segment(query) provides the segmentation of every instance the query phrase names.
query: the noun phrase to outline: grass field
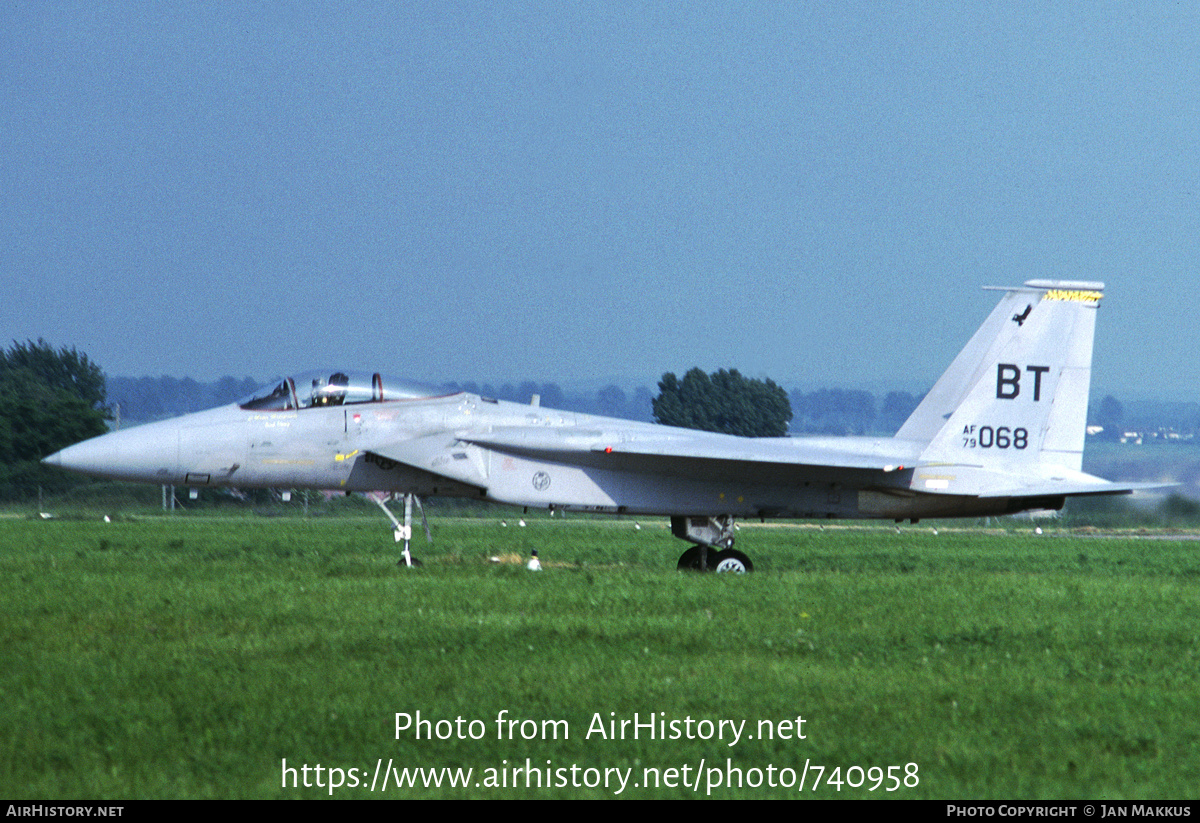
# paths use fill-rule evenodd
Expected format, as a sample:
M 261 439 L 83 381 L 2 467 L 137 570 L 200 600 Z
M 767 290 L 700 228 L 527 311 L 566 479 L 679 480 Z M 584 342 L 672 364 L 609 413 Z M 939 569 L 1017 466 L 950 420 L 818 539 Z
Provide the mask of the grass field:
M 820 528 L 802 525 L 746 525 L 738 539 L 758 571 L 742 576 L 679 574 L 673 567 L 682 547 L 659 521 L 530 520 L 527 529 L 497 519 L 434 519 L 435 544 L 415 543 L 425 567 L 401 570 L 383 519 L 188 516 L 125 521 L 0 519 L 0 797 L 53 799 L 368 797 L 753 797 L 1139 799 L 1195 797 L 1200 778 L 1199 544 L 1190 540 L 1010 530 Z M 540 574 L 526 571 L 520 561 L 536 546 L 546 567 Z

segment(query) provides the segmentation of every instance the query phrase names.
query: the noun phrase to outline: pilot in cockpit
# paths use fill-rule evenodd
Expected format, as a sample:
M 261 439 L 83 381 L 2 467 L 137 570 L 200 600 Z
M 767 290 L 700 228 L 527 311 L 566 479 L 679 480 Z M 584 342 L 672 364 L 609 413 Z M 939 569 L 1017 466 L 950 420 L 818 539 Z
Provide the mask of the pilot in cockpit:
M 320 379 L 312 379 L 312 406 L 332 406 L 344 404 L 350 381 L 347 374 L 339 372 L 331 375 L 327 384 L 322 387 Z

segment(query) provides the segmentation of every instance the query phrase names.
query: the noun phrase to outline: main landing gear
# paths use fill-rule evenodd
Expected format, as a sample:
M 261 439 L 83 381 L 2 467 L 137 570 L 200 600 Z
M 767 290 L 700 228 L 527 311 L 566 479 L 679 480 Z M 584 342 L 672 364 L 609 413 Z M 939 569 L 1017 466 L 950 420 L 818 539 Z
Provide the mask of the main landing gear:
M 404 544 L 402 558 L 397 565 L 404 567 L 419 567 L 422 563 L 412 556 L 410 549 L 412 530 L 413 504 L 415 503 L 420 510 L 423 524 L 428 542 L 433 542 L 422 504 L 415 494 L 407 493 L 403 495 L 404 501 L 404 521 L 403 526 L 399 521 L 385 505 L 385 499 L 381 499 L 369 494 L 368 497 L 380 507 L 391 521 L 394 527 L 394 536 L 395 542 Z
M 732 548 L 735 539 L 733 517 L 724 515 L 719 517 L 694 517 L 672 516 L 671 521 L 672 535 L 696 544 L 681 555 L 677 566 L 678 570 L 724 572 L 742 574 L 753 570 L 753 565 L 748 556 Z

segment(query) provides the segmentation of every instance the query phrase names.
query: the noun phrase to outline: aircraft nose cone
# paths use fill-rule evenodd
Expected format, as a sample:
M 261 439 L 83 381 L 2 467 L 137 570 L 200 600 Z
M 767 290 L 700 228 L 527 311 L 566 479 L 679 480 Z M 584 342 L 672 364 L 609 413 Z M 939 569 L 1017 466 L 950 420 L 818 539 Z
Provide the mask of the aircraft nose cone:
M 150 426 L 102 435 L 65 448 L 43 459 L 43 463 L 73 472 L 102 478 L 148 482 L 168 482 L 177 465 L 177 439 L 174 432 L 161 432 Z
M 120 465 L 120 450 L 117 443 L 110 440 L 111 435 L 104 435 L 65 448 L 43 459 L 43 463 L 70 471 L 89 475 L 106 476 Z

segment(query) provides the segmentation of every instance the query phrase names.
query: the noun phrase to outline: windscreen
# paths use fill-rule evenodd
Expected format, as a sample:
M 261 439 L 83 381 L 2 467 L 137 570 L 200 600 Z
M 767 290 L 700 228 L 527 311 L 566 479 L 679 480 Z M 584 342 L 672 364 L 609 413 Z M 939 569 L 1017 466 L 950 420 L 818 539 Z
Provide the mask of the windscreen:
M 271 383 L 239 401 L 238 405 L 247 410 L 285 411 L 315 407 L 334 406 L 365 403 L 422 399 L 446 395 L 450 393 L 433 387 L 376 373 L 336 371 L 308 372 Z

